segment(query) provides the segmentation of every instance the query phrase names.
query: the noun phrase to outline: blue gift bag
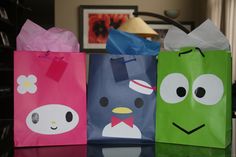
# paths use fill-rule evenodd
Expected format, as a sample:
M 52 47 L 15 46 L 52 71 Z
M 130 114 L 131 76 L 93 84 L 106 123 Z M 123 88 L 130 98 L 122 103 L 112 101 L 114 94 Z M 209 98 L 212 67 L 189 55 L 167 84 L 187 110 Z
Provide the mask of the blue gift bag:
M 144 143 L 154 142 L 155 115 L 156 91 L 156 58 L 153 56 L 129 55 L 96 54 L 91 54 L 90 57 L 89 76 L 88 85 L 88 103 L 87 107 L 88 111 L 88 142 L 99 143 Z

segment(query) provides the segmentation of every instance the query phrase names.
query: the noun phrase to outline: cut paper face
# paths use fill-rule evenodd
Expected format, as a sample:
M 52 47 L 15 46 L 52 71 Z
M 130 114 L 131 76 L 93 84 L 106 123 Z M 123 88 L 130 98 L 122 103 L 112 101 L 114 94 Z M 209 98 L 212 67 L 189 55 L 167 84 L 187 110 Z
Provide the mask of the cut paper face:
M 112 111 L 113 115 L 112 118 L 112 122 L 106 125 L 103 130 L 102 135 L 102 136 L 107 137 L 126 138 L 133 138 L 139 139 L 143 138 L 141 132 L 137 126 L 133 124 L 134 120 L 132 115 L 133 111 L 128 104 L 125 108 L 122 104 L 121 106 L 113 108 Z M 146 82 L 141 80 L 132 80 L 128 82 L 129 84 L 129 88 L 137 94 L 150 95 L 153 93 L 154 88 Z M 140 109 L 143 107 L 144 103 L 143 99 L 139 97 L 135 99 L 134 103 L 136 108 Z M 102 97 L 100 100 L 100 105 L 104 107 L 107 107 L 109 101 L 106 97 Z M 121 120 L 120 118 L 113 116 L 115 115 L 122 115 L 123 117 Z
M 112 113 L 114 114 L 111 119 L 112 119 L 112 122 L 105 126 L 102 133 L 102 136 L 107 137 L 126 138 L 135 138 L 139 139 L 143 138 L 141 132 L 137 126 L 133 124 L 134 120 L 132 115 L 133 111 L 129 106 L 125 107 L 121 107 L 124 105 L 117 107 L 116 107 L 112 109 Z M 129 82 L 129 88 L 137 94 L 151 95 L 153 92 L 154 88 L 146 82 L 141 80 L 132 80 L 130 81 Z M 136 98 L 134 102 L 136 108 L 140 109 L 143 107 L 144 103 L 143 99 L 139 98 Z M 107 98 L 103 96 L 100 100 L 100 105 L 104 107 L 106 107 L 107 106 L 109 102 Z M 113 116 L 116 115 L 122 115 L 123 117 L 122 119 L 118 119 L 120 118 Z
M 203 58 L 199 52 L 193 52 L 179 56 L 177 52 L 176 55 L 169 55 L 165 53 L 160 54 L 159 59 L 159 70 L 157 104 L 156 140 L 159 142 L 163 142 L 203 146 L 224 147 L 225 135 L 227 131 L 226 124 L 226 109 L 229 103 L 226 98 L 227 82 L 228 76 L 222 71 L 227 69 L 225 63 L 219 63 L 223 56 L 218 53 L 211 54 L 211 52 L 206 52 Z M 175 60 L 170 64 L 166 60 Z M 217 62 L 222 68 L 215 66 Z M 162 70 L 161 67 L 169 67 Z
M 223 95 L 224 91 L 223 83 L 222 82 L 220 78 L 213 74 L 205 74 L 198 76 L 194 81 L 192 87 L 192 93 L 190 93 L 192 98 L 200 104 L 198 105 L 216 105 L 221 99 Z M 173 74 L 168 74 L 162 81 L 161 85 L 160 86 L 160 95 L 163 100 L 168 105 L 173 104 L 171 105 L 177 104 L 183 102 L 186 97 L 187 97 L 189 90 L 189 83 L 187 79 L 183 74 L 179 73 L 171 73 Z M 173 120 L 172 125 L 181 131 L 189 135 L 197 131 L 206 126 L 205 122 L 201 122 L 189 130 L 185 129 L 183 123 L 181 126 L 174 121 L 176 120 Z M 196 105 L 196 111 L 198 107 Z M 177 122 L 178 118 L 176 117 Z
M 26 123 L 29 129 L 37 133 L 46 135 L 61 134 L 72 130 L 76 127 L 79 122 L 79 116 L 76 112 L 76 111 L 69 107 L 64 105 L 58 104 L 49 104 L 37 108 L 30 112 L 27 117 L 26 119 Z

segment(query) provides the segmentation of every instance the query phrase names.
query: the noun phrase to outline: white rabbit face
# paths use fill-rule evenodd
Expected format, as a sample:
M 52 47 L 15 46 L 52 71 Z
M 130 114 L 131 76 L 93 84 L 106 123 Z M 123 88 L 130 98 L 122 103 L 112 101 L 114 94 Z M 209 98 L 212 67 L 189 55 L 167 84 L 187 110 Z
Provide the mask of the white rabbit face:
M 72 130 L 76 127 L 79 122 L 79 116 L 76 111 L 69 107 L 64 105 L 58 104 L 49 104 L 37 108 L 30 112 L 27 117 L 26 119 L 26 123 L 29 129 L 36 133 L 48 135 L 57 134 L 61 134 Z

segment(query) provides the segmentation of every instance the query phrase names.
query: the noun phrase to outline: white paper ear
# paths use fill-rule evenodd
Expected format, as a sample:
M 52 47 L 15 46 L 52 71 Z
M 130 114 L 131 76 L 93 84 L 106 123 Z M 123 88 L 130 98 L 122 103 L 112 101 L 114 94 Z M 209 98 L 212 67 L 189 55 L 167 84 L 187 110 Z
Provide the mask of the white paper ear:
M 230 49 L 230 45 L 228 40 L 223 34 L 214 24 L 211 20 L 208 19 L 198 27 L 188 34 L 187 34 L 178 28 L 177 27 L 173 27 L 168 30 L 168 32 L 165 37 L 164 42 L 164 48 L 167 50 L 178 50 L 183 47 L 198 47 L 203 50 L 225 50 L 229 51 Z
M 64 105 L 58 104 L 49 104 L 37 108 L 30 112 L 27 117 L 26 119 L 26 123 L 29 129 L 34 132 L 41 134 L 49 135 L 56 134 L 61 134 L 72 130 L 76 127 L 79 122 L 79 117 L 76 111 L 69 107 Z

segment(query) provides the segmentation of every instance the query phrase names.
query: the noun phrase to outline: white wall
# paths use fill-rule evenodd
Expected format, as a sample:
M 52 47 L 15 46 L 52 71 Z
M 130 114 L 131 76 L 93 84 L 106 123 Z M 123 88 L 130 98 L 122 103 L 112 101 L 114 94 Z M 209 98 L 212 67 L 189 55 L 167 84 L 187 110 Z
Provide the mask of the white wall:
M 162 14 L 165 9 L 180 9 L 181 13 L 179 17 L 178 16 L 178 20 L 185 21 L 194 21 L 198 22 L 200 16 L 198 16 L 204 13 L 198 9 L 203 5 L 199 2 L 203 0 L 150 0 L 98 0 L 55 0 L 55 25 L 58 27 L 65 28 L 72 31 L 73 32 L 77 35 L 78 35 L 78 27 L 79 29 L 78 21 L 79 17 L 78 13 L 78 9 L 79 5 L 137 5 L 140 12 L 141 11 L 145 11 L 157 13 Z

